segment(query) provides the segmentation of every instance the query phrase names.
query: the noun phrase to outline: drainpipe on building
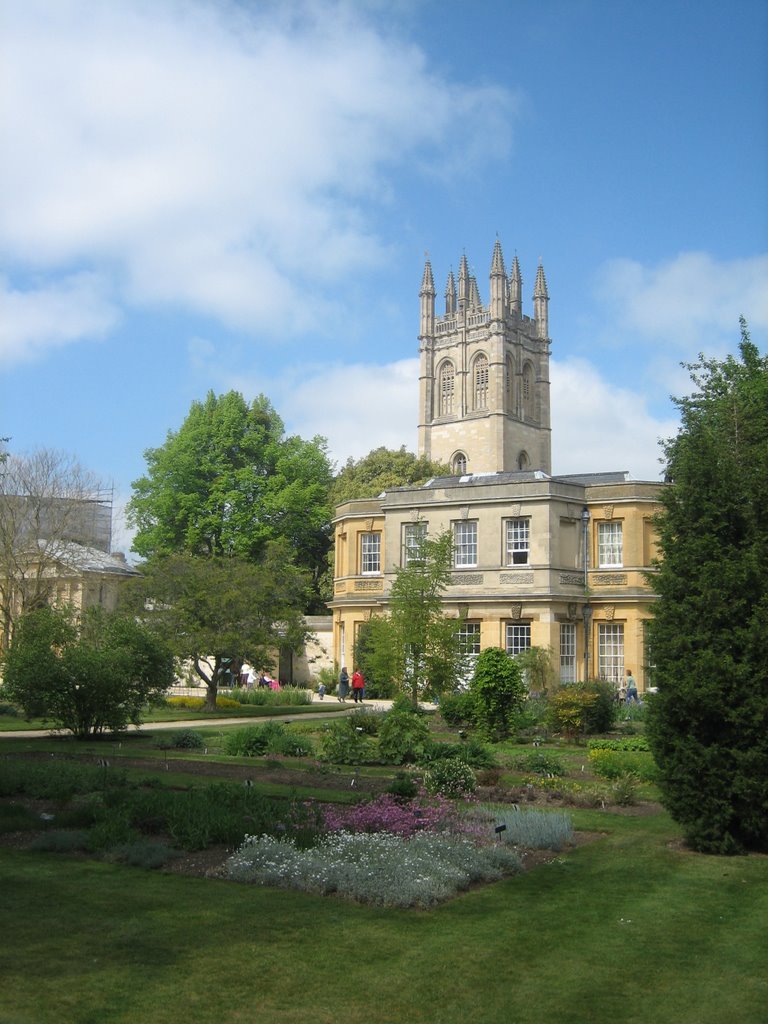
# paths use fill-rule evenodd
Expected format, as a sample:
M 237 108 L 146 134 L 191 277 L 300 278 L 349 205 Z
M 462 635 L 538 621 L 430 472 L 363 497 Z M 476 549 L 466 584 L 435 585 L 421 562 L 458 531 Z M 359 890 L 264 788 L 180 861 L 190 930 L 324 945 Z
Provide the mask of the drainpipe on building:
M 589 601 L 588 574 L 589 560 L 589 532 L 590 514 L 589 510 L 585 505 L 581 515 L 583 531 L 583 562 L 585 603 L 583 607 L 584 641 L 584 682 L 588 681 L 589 677 L 590 635 L 590 623 L 592 611 Z

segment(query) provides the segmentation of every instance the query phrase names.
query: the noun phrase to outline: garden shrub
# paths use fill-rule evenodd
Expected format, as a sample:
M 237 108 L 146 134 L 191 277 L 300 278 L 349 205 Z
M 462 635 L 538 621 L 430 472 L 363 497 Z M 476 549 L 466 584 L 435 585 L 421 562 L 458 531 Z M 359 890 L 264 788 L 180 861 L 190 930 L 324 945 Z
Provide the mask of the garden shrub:
M 168 707 L 182 708 L 193 710 L 202 710 L 206 703 L 205 699 L 201 697 L 181 696 L 173 696 L 166 699 Z M 217 709 L 237 709 L 241 707 L 241 702 L 231 697 L 219 695 L 218 694 L 216 704 Z
M 17 707 L 13 704 L 5 702 L 0 702 L 0 716 L 12 717 L 17 718 L 19 713 Z
M 494 880 L 521 870 L 521 862 L 515 852 L 498 844 L 481 847 L 465 836 L 445 836 L 421 832 L 409 839 L 386 833 L 354 834 L 341 832 L 328 835 L 313 848 L 300 851 L 291 840 L 277 840 L 264 836 L 250 836 L 226 864 L 227 877 L 237 881 L 295 889 L 322 894 L 334 893 L 365 903 L 388 907 L 428 907 L 450 898 L 474 883 Z
M 584 684 L 571 684 L 560 688 L 549 701 L 547 718 L 549 726 L 554 732 L 563 734 L 573 739 L 588 732 L 589 713 L 591 708 L 597 703 L 598 697 L 597 693 L 586 688 Z
M 172 860 L 179 857 L 180 853 L 164 843 L 145 839 L 139 839 L 132 842 L 118 846 L 112 852 L 112 857 L 121 862 L 137 867 L 148 869 L 156 869 L 164 867 Z
M 409 707 L 390 711 L 386 716 L 379 732 L 379 751 L 381 759 L 384 763 L 393 764 L 416 763 L 423 759 L 432 746 L 428 723 L 425 716 L 414 712 L 410 704 Z
M 332 764 L 361 764 L 373 760 L 373 749 L 370 741 L 363 731 L 352 724 L 350 719 L 345 719 L 331 724 L 323 733 L 321 739 L 322 758 Z
M 424 775 L 424 784 L 427 792 L 450 798 L 462 798 L 474 792 L 477 785 L 476 777 L 472 768 L 463 760 L 459 758 L 450 758 L 435 762 Z
M 414 798 L 418 792 L 418 785 L 410 775 L 403 771 L 399 771 L 395 775 L 390 785 L 387 790 L 388 794 L 393 796 L 399 800 L 409 800 Z
M 602 738 L 589 740 L 587 745 L 589 750 L 604 749 L 608 750 L 621 751 L 650 752 L 650 747 L 645 736 L 639 735 L 637 736 L 623 737 L 619 739 L 610 739 Z
M 309 740 L 290 733 L 282 723 L 269 721 L 257 726 L 250 726 L 232 731 L 225 737 L 224 750 L 229 756 L 254 757 L 268 754 L 297 757 L 310 755 L 313 748 Z
M 132 825 L 130 813 L 125 807 L 104 807 L 97 815 L 96 819 L 88 834 L 88 848 L 93 851 L 99 852 L 134 841 L 138 836 Z
M 628 773 L 622 775 L 615 779 L 611 787 L 613 799 L 613 802 L 621 806 L 629 806 L 634 805 L 637 801 L 638 778 L 632 773 Z
M 588 759 L 591 770 L 601 777 L 613 780 L 630 773 L 640 780 L 648 782 L 654 781 L 656 776 L 656 767 L 650 753 L 625 751 L 602 748 L 594 748 L 589 750 Z
M 486 737 L 495 741 L 506 738 L 514 728 L 517 717 L 526 700 L 526 691 L 520 667 L 506 652 L 499 648 L 487 648 L 478 655 L 470 688 L 473 701 L 473 720 Z
M 30 849 L 38 852 L 67 853 L 86 851 L 89 847 L 90 833 L 85 830 L 75 830 L 51 829 L 36 837 L 30 845 Z
M 470 811 L 471 814 L 489 822 L 495 828 L 502 825 L 507 827 L 497 835 L 504 842 L 529 849 L 548 849 L 560 851 L 573 839 L 573 824 L 569 815 L 559 812 L 524 810 L 519 810 L 501 805 L 486 804 Z
M 185 728 L 186 729 L 174 730 L 170 738 L 170 744 L 173 748 L 187 750 L 202 749 L 205 745 L 205 741 L 202 735 L 193 729 Z
M 540 750 L 518 756 L 514 761 L 515 767 L 540 775 L 553 777 L 566 775 L 566 769 L 561 759 L 555 754 Z
M 465 742 L 457 743 L 433 742 L 425 752 L 422 763 L 430 764 L 441 759 L 452 758 L 458 758 L 475 768 L 492 768 L 496 766 L 497 762 L 492 750 L 479 740 L 473 737 Z
M 440 699 L 439 708 L 440 713 L 446 724 L 452 727 L 457 727 L 471 723 L 473 718 L 474 699 L 468 690 L 459 693 L 442 695 Z
M 369 736 L 374 736 L 378 734 L 380 727 L 385 716 L 381 713 L 364 707 L 355 709 L 348 717 L 348 721 L 352 723 L 353 727 L 362 729 L 365 734 Z

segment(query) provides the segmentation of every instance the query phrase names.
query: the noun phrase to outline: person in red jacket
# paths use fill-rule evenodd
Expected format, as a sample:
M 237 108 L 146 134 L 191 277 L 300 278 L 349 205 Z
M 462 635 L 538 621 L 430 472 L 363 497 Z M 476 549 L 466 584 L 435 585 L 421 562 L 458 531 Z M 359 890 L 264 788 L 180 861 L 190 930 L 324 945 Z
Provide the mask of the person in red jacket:
M 353 674 L 351 682 L 352 683 L 353 699 L 356 702 L 362 703 L 364 696 L 365 680 L 358 667 L 356 668 Z

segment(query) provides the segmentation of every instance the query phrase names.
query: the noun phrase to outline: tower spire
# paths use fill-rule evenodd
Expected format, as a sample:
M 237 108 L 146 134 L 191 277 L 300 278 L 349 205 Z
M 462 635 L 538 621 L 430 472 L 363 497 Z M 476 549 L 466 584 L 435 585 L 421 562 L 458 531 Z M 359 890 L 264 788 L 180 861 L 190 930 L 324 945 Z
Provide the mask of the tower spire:
M 455 280 L 452 269 L 450 270 L 448 276 L 445 293 L 445 316 L 455 315 L 456 311 L 456 304 L 457 300 Z
M 513 314 L 519 317 L 522 316 L 522 281 L 517 253 L 515 254 L 509 280 L 510 296 L 510 308 Z
M 466 255 L 462 254 L 459 267 L 458 296 L 458 306 L 459 312 L 463 312 L 466 308 L 469 297 L 469 273 Z
M 506 273 L 501 245 L 498 236 L 494 246 L 490 274 L 490 315 L 492 320 L 502 320 L 506 313 L 507 286 Z
M 435 309 L 435 291 L 433 275 L 430 261 L 427 254 L 420 292 L 421 324 L 421 336 L 430 336 L 434 334 Z
M 536 323 L 538 337 L 545 339 L 548 337 L 548 303 L 549 299 L 543 265 L 540 260 L 537 272 L 533 296 L 534 304 L 534 319 Z

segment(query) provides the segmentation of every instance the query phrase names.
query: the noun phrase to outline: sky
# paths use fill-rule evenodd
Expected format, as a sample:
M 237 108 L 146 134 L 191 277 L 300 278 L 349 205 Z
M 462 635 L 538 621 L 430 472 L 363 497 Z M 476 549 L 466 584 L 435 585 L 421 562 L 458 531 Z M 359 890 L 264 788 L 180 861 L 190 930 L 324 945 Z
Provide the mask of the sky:
M 640 480 L 660 477 L 660 439 L 674 435 L 679 420 L 670 397 L 691 393 L 686 362 L 738 352 L 740 314 L 762 353 L 768 349 L 768 2 L 750 0 L 401 0 L 0 0 L 0 433 L 16 455 L 47 447 L 73 454 L 114 491 L 118 513 L 146 468 L 144 451 L 161 445 L 209 390 L 267 396 L 292 435 L 324 437 L 337 468 L 381 445 L 417 450 L 419 289 L 428 253 L 441 306 L 447 276 L 465 254 L 487 304 L 492 250 L 499 237 L 508 269 L 517 253 L 523 277 L 523 312 L 530 316 L 538 261 L 542 261 L 549 291 L 553 474 L 625 469 Z M 117 544 L 127 547 L 131 538 L 118 518 Z

